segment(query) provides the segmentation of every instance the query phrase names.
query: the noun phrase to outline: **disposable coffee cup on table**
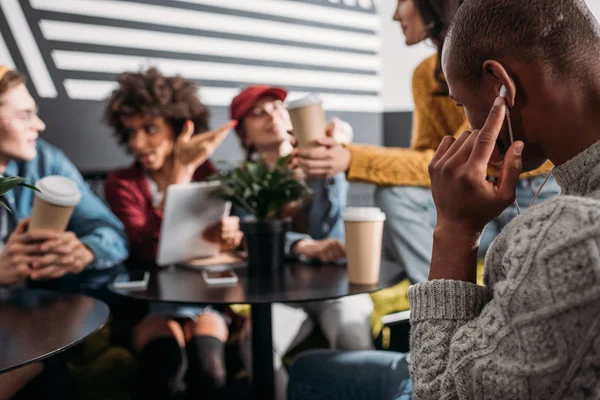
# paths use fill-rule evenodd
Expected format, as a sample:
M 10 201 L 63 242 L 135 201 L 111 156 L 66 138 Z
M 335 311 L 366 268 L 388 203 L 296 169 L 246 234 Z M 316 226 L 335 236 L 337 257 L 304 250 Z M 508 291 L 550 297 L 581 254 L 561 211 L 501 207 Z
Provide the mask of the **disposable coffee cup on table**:
M 321 98 L 316 94 L 312 94 L 302 98 L 289 102 L 287 106 L 298 148 L 317 147 L 316 141 L 321 138 L 325 137 L 325 131 L 327 126 L 325 113 L 323 109 Z
M 45 230 L 64 231 L 68 225 L 74 209 L 81 200 L 81 193 L 76 182 L 71 179 L 61 176 L 48 176 L 38 180 L 35 185 L 40 191 L 35 193 L 35 198 L 28 231 Z
M 347 209 L 343 216 L 345 226 L 346 246 L 346 255 L 349 280 L 351 284 L 366 285 L 378 284 L 379 280 L 381 259 L 383 228 L 385 219 L 385 215 L 379 208 L 373 207 L 352 207 Z

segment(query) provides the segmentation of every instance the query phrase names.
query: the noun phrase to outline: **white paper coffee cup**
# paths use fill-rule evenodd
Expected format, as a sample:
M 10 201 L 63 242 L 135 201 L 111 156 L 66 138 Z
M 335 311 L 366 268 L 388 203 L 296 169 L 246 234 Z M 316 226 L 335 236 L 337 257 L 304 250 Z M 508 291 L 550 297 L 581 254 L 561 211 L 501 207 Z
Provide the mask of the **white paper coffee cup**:
M 289 112 L 295 138 L 296 138 L 298 147 L 303 148 L 316 146 L 316 140 L 324 137 L 327 125 L 326 120 L 325 113 L 322 106 L 322 100 L 318 94 L 311 94 L 306 97 L 291 101 L 286 105 Z
M 64 231 L 68 224 L 74 209 L 81 200 L 81 193 L 76 182 L 66 177 L 60 176 L 47 176 L 37 181 L 36 186 L 40 191 L 36 192 L 29 228 L 30 231 L 45 229 L 59 231 Z
M 347 266 L 350 283 L 364 285 L 377 284 L 379 280 L 382 246 L 383 226 L 386 218 L 384 213 L 379 208 L 373 207 L 353 207 L 347 209 L 343 216 L 345 226 Z

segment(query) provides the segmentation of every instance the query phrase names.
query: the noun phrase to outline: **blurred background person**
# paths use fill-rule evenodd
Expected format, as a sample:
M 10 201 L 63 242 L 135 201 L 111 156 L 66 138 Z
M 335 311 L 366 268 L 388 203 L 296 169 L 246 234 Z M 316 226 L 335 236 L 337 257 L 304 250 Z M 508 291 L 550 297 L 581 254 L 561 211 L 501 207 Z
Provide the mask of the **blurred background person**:
M 287 352 L 306 338 L 317 324 L 324 335 L 330 347 L 335 349 L 360 350 L 373 348 L 370 322 L 373 303 L 368 294 L 327 301 L 301 304 L 300 308 L 279 304 L 273 306 L 273 331 L 277 397 L 284 400 L 287 383 L 287 373 L 281 359 Z M 306 181 L 313 192 L 310 197 L 291 204 L 285 209 L 285 216 L 292 218 L 292 229 L 286 236 L 286 252 L 288 256 L 300 258 L 309 261 L 316 260 L 324 263 L 335 262 L 345 257 L 343 213 L 347 203 L 348 184 L 343 173 L 328 178 L 311 178 Z M 286 89 L 264 85 L 253 85 L 245 88 L 231 103 L 231 117 L 239 122 L 236 131 L 249 160 L 263 157 L 268 164 L 274 164 L 282 157 L 290 155 L 293 151 L 292 127 L 289 114 L 284 104 L 287 94 Z M 247 360 L 245 365 L 250 366 L 250 337 L 246 336 L 243 342 L 242 352 Z M 334 118 L 327 128 L 331 135 L 340 134 L 342 122 Z M 298 179 L 305 179 L 299 170 Z
M 209 158 L 236 122 L 232 121 L 209 133 L 209 111 L 197 96 L 197 85 L 179 76 L 169 77 L 162 75 L 157 69 L 151 68 L 144 72 L 121 74 L 118 79 L 119 86 L 111 95 L 105 111 L 105 120 L 114 131 L 118 141 L 133 155 L 135 161 L 131 167 L 115 171 L 108 176 L 105 185 L 106 198 L 112 209 L 124 224 L 131 244 L 131 265 L 153 268 L 156 256 L 167 186 L 205 180 L 217 171 Z M 218 398 L 220 390 L 226 385 L 225 344 L 228 338 L 232 312 L 226 307 L 183 307 L 162 303 L 150 303 L 149 315 L 132 329 L 131 346 L 140 361 L 144 377 L 143 392 L 149 398 L 171 398 L 183 391 L 185 381 L 189 398 Z M 223 250 L 238 248 L 242 238 L 237 216 L 223 219 L 213 234 L 214 240 L 220 243 Z

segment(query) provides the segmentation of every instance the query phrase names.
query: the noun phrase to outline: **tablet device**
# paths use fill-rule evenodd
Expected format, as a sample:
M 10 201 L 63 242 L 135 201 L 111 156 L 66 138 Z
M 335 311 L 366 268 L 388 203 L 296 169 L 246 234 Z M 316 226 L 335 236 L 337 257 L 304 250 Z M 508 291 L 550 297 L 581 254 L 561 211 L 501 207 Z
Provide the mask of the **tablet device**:
M 221 182 L 201 182 L 197 183 L 170 185 L 167 190 L 157 254 L 157 265 L 164 266 L 198 258 L 213 257 L 220 253 L 220 245 L 203 239 L 203 234 L 209 227 L 219 222 L 221 218 L 229 215 L 231 204 L 216 197 L 215 193 Z

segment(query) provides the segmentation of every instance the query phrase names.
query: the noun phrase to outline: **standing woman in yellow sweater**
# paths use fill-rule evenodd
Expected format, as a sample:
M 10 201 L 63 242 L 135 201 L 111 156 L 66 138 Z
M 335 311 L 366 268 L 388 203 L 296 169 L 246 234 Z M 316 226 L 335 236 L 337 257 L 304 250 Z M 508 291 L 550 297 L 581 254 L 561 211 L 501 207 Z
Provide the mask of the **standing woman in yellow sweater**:
M 431 193 L 428 166 L 443 137 L 449 135 L 457 136 L 469 129 L 469 124 L 462 108 L 456 105 L 448 96 L 448 89 L 441 70 L 440 56 L 447 30 L 453 17 L 463 0 L 399 0 L 393 19 L 401 25 L 408 46 L 416 45 L 427 39 L 431 40 L 438 50 L 436 54 L 424 60 L 414 71 L 412 86 L 415 106 L 413 116 L 412 139 L 410 148 L 382 148 L 355 144 L 341 145 L 328 137 L 320 142 L 327 150 L 298 150 L 298 158 L 300 165 L 309 175 L 319 177 L 330 177 L 346 170 L 348 180 L 378 184 L 375 199 L 377 204 L 387 215 L 384 233 L 384 256 L 404 265 L 409 278 L 413 283 L 428 280 L 436 213 Z M 525 210 L 544 181 L 552 166 L 548 164 L 539 169 L 523 175 L 517 188 L 516 197 L 521 209 Z M 487 227 L 480 244 L 480 254 L 483 255 L 500 230 L 517 215 L 517 208 L 513 205 Z M 559 194 L 559 187 L 551 178 L 543 187 L 536 204 Z M 490 169 L 489 173 L 491 180 L 498 176 L 496 170 Z

